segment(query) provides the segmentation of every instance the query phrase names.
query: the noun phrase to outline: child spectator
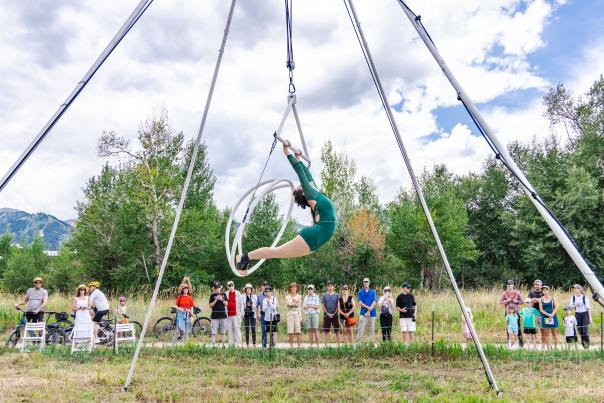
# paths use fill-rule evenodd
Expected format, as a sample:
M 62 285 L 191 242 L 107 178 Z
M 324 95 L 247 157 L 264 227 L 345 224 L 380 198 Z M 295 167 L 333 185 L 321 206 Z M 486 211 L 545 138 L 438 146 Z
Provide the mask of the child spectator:
M 464 337 L 467 341 L 469 341 L 473 340 L 473 339 L 469 326 L 464 317 L 463 312 L 461 315 L 461 323 L 462 333 Z M 473 317 L 472 312 L 470 308 L 466 308 L 467 313 L 470 319 L 470 322 L 473 322 Z
M 519 318 L 515 311 L 515 308 L 512 306 L 508 306 L 507 310 L 507 314 L 505 318 L 507 326 L 507 330 L 509 338 L 508 339 L 508 347 L 511 349 L 513 345 L 518 346 L 518 330 L 519 332 L 518 323 Z
M 522 319 L 523 332 L 528 338 L 528 342 L 527 347 L 529 350 L 537 348 L 536 342 L 537 326 L 538 321 L 540 317 L 540 312 L 533 307 L 531 298 L 525 298 L 525 307 L 518 313 Z
M 563 319 L 563 325 L 565 329 L 566 343 L 571 347 L 576 348 L 576 344 L 578 340 L 577 333 L 577 321 L 576 317 L 572 313 L 573 306 L 568 306 L 564 308 L 565 312 L 565 315 Z
M 130 322 L 128 320 L 128 318 L 126 304 L 126 300 L 125 296 L 120 296 L 119 299 L 119 303 L 117 307 L 116 308 L 116 312 L 118 319 L 118 323 L 122 324 Z

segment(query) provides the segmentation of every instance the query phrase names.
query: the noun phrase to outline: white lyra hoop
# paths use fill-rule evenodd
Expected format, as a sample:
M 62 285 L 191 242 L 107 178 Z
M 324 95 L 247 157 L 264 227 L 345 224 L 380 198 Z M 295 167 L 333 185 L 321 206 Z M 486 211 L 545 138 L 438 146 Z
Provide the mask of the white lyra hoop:
M 241 197 L 235 205 L 228 220 L 225 233 L 225 249 L 229 265 L 234 275 L 238 277 L 245 277 L 237 271 L 235 265 L 236 254 L 243 254 L 242 238 L 247 221 L 243 221 L 239 226 L 233 240 L 233 244 L 231 246 L 231 229 L 234 217 L 237 210 L 245 199 L 246 200 L 255 189 L 259 190 L 251 204 L 248 211 L 247 217 L 251 216 L 254 210 L 259 203 L 265 196 L 274 191 L 283 188 L 289 187 L 291 196 L 287 212 L 283 217 L 280 230 L 273 242 L 270 246 L 273 247 L 277 245 L 281 238 L 289 222 L 294 203 L 294 198 L 293 194 L 294 186 L 293 182 L 285 178 L 280 178 L 262 181 L 258 185 L 251 188 Z M 262 259 L 248 269 L 247 275 L 251 274 L 259 268 L 266 259 Z

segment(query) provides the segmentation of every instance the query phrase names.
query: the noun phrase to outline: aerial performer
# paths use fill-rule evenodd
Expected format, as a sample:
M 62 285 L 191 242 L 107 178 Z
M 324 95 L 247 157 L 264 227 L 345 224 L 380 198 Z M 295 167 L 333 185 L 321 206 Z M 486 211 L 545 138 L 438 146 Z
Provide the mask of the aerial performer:
M 316 251 L 333 237 L 337 224 L 336 210 L 331 200 L 319 190 L 308 168 L 302 163 L 301 153 L 292 154 L 289 148 L 289 141 L 284 141 L 283 150 L 299 179 L 301 185 L 294 189 L 293 194 L 296 204 L 303 209 L 309 206 L 314 225 L 303 228 L 296 237 L 282 245 L 275 247 L 264 247 L 236 256 L 236 269 L 246 275 L 250 261 L 263 259 L 290 258 L 306 256 Z

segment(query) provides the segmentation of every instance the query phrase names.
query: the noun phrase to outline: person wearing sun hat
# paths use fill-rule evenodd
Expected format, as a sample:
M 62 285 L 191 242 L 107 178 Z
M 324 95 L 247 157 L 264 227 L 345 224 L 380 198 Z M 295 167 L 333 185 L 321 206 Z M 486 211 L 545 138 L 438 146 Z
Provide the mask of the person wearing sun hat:
M 191 323 L 191 318 L 195 304 L 194 300 L 191 294 L 190 286 L 186 283 L 182 283 L 179 287 L 179 293 L 175 301 L 176 315 L 175 328 L 172 342 L 173 346 L 177 341 L 179 339 L 186 343 L 188 342 L 188 336 L 192 328 Z
M 307 327 L 309 331 L 309 338 L 310 344 L 312 347 L 314 341 L 319 348 L 319 315 L 321 306 L 320 303 L 320 299 L 318 295 L 314 293 L 316 287 L 312 284 L 307 285 L 307 294 L 304 298 L 304 310 L 306 318 L 307 323 Z
M 301 347 L 301 314 L 300 307 L 302 303 L 301 295 L 298 292 L 298 287 L 297 283 L 293 282 L 288 286 L 288 292 L 285 298 L 285 302 L 287 310 L 287 331 L 289 339 L 290 348 L 293 348 L 294 336 L 297 340 L 298 349 Z
M 28 289 L 23 299 L 14 306 L 17 308 L 21 305 L 27 304 L 26 315 L 27 322 L 44 322 L 44 309 L 48 301 L 48 292 L 42 286 L 43 280 L 40 276 L 33 279 L 34 287 Z
M 256 329 L 257 317 L 256 315 L 258 306 L 258 299 L 254 292 L 252 285 L 248 282 L 243 289 L 244 293 L 241 295 L 242 303 L 244 307 L 243 319 L 244 323 L 246 346 L 250 347 L 250 332 L 251 334 L 253 347 L 256 347 Z
M 84 284 L 80 284 L 76 289 L 76 295 L 73 301 L 72 306 L 72 311 L 75 315 L 74 325 L 83 324 L 89 325 L 92 324 L 92 320 L 90 312 L 89 304 L 88 287 Z

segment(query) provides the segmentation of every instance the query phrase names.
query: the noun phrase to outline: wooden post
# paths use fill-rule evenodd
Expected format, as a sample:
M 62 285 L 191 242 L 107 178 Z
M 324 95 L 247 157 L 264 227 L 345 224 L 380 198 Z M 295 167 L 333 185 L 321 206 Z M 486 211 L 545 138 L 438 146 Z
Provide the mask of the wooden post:
M 434 352 L 434 345 L 435 325 L 435 309 L 434 304 L 432 304 L 431 319 L 431 356 L 433 356 Z

